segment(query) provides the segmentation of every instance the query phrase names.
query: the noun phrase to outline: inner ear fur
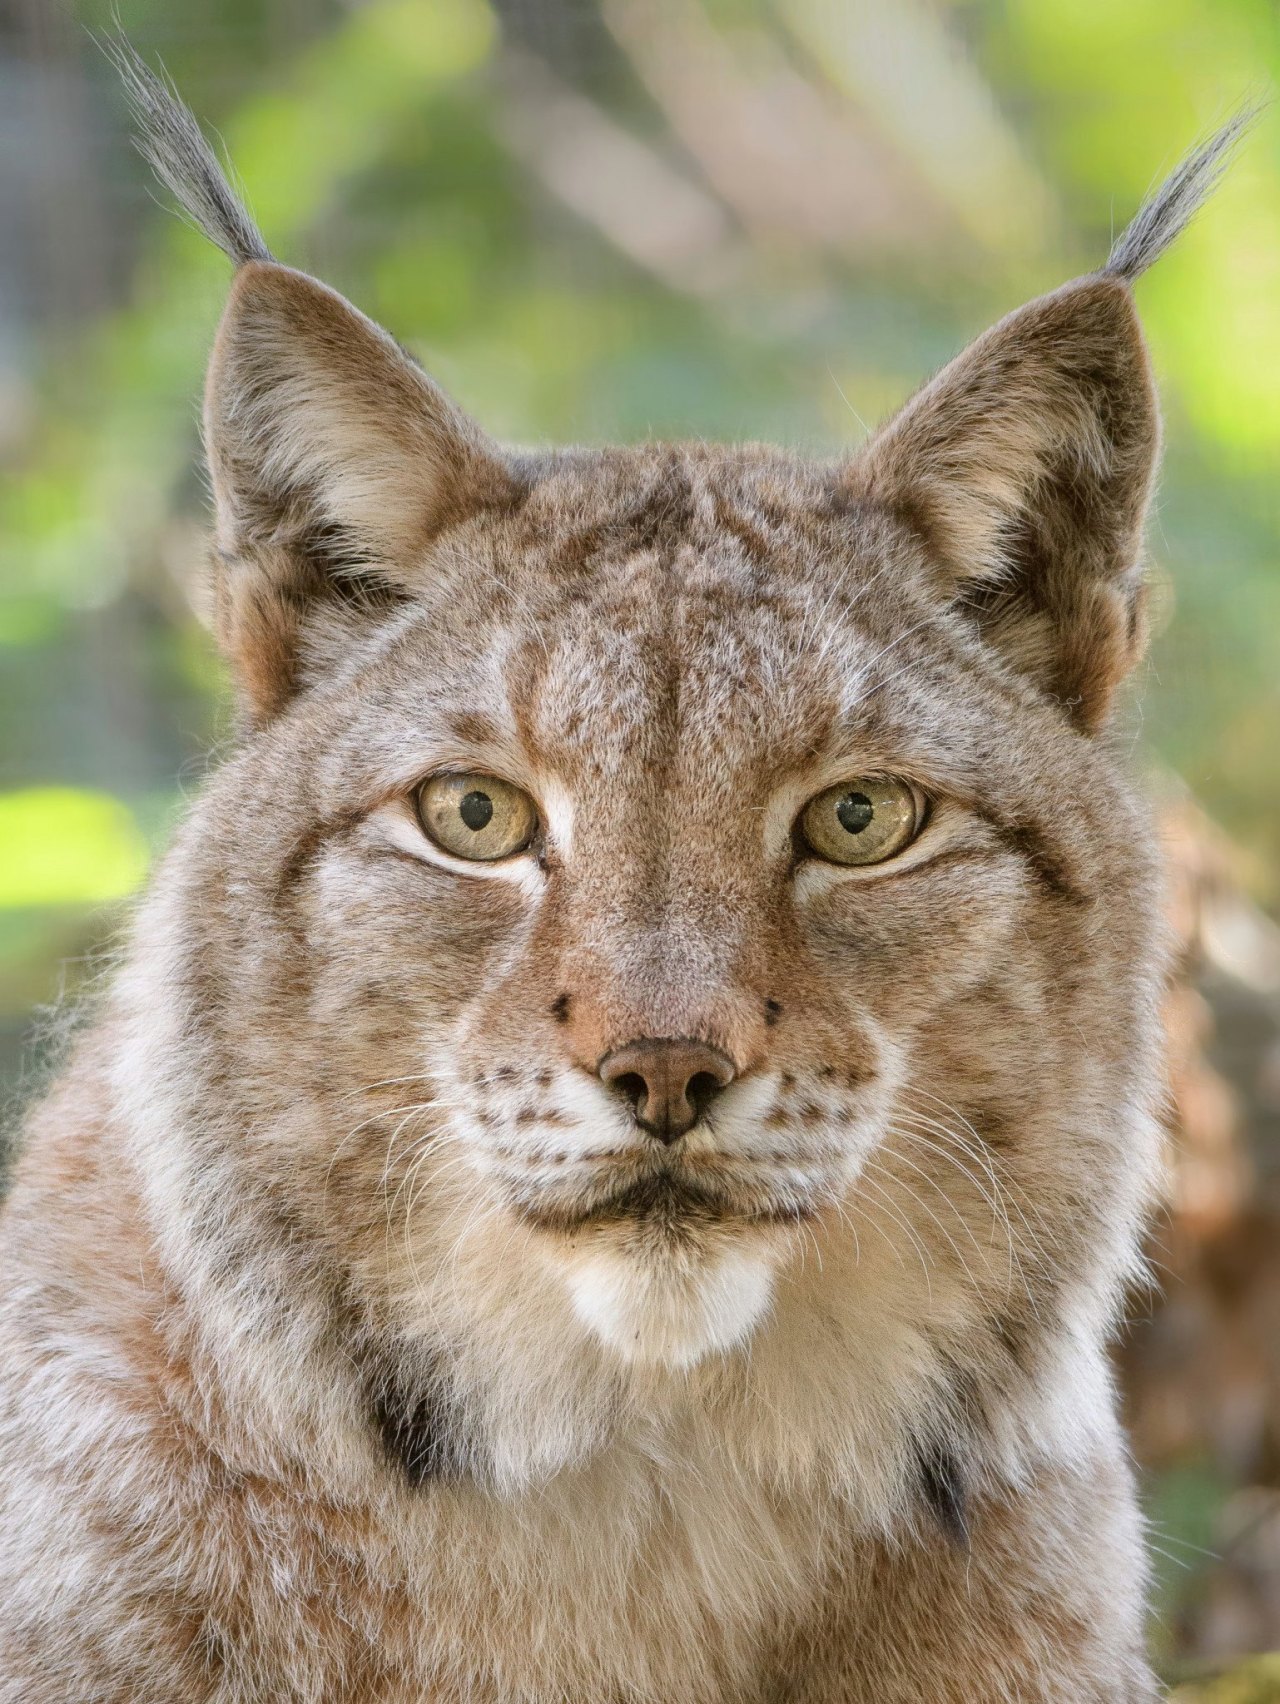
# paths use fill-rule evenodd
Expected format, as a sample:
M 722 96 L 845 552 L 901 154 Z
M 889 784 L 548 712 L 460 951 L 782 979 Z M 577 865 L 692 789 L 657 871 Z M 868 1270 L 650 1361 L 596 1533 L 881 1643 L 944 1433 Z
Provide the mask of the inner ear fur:
M 1104 721 L 1116 687 L 1141 653 L 1143 642 L 1142 534 L 1159 452 L 1159 419 L 1150 366 L 1130 290 L 1119 278 L 1100 275 L 1079 280 L 1029 304 L 994 326 L 937 375 L 880 431 L 847 471 L 850 484 L 861 497 L 889 509 L 919 534 L 944 594 L 968 612 L 982 635 L 1014 668 L 1062 704 L 1078 727 L 1092 731 Z
M 387 334 L 334 292 L 310 277 L 271 262 L 250 262 L 237 273 L 215 343 L 206 385 L 204 431 L 216 505 L 215 613 L 219 639 L 232 664 L 253 717 L 260 719 L 279 709 L 299 687 L 309 626 L 324 630 L 363 619 L 412 592 L 424 548 L 442 529 L 480 508 L 506 500 L 513 482 L 499 451 Z

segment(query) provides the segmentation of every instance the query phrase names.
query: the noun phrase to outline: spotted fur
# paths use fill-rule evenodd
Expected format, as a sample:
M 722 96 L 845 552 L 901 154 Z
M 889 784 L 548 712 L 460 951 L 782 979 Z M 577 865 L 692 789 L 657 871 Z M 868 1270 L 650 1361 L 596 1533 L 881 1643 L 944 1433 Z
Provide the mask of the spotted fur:
M 0 1232 L 0 1700 L 5 1704 L 454 1704 L 768 1704 L 1135 1704 L 1156 1694 L 1141 1648 L 1145 1560 L 1105 1354 L 1156 1181 L 1158 902 L 1152 829 L 1104 732 L 1109 703 L 1141 646 L 1140 534 L 1158 448 L 1155 397 L 1127 282 L 1113 268 L 1030 305 L 977 341 L 852 460 L 816 465 L 768 449 L 683 445 L 514 455 L 486 439 L 385 335 L 321 284 L 253 254 L 239 270 L 211 363 L 205 422 L 215 494 L 218 633 L 239 681 L 243 738 L 192 808 L 139 911 L 126 963 L 50 1097 L 34 1111 Z M 659 1150 L 595 1074 L 610 1048 L 651 1035 L 700 1038 L 728 1055 L 738 1075 L 690 1134 Z M 800 854 L 793 827 L 805 800 L 847 776 L 906 775 L 932 803 L 919 841 L 884 867 L 842 870 Z M 528 856 L 465 867 L 427 845 L 410 802 L 423 776 L 453 766 L 504 776 L 538 800 L 543 828 Z

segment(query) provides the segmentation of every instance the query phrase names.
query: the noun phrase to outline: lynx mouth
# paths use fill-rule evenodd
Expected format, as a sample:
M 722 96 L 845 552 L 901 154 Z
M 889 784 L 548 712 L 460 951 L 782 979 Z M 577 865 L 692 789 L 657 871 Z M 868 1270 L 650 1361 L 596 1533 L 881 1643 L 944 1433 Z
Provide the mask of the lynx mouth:
M 766 1182 L 727 1176 L 713 1179 L 693 1176 L 677 1165 L 630 1176 L 606 1189 L 543 1188 L 510 1191 L 511 1207 L 523 1221 L 544 1231 L 568 1234 L 592 1228 L 624 1227 L 657 1233 L 694 1233 L 701 1228 L 763 1227 L 802 1223 L 816 1215 L 821 1204 L 815 1197 L 777 1188 Z

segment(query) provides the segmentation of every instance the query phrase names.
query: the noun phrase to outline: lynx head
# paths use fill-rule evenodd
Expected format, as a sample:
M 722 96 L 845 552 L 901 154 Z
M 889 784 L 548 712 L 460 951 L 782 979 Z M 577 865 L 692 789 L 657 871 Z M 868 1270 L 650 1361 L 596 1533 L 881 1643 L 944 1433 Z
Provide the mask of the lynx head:
M 1105 737 L 1116 690 L 1142 651 L 1141 533 L 1159 444 L 1155 397 L 1129 286 L 1206 185 L 1218 156 L 1205 150 L 1123 238 L 1109 266 L 1015 312 L 949 365 L 857 454 L 818 465 L 765 449 L 696 445 L 513 453 L 487 438 L 386 334 L 323 285 L 272 261 L 181 116 L 143 83 L 159 163 L 240 264 L 212 360 L 204 418 L 216 503 L 217 633 L 238 682 L 245 737 L 192 816 L 161 890 L 200 1156 L 182 1174 L 188 1195 L 247 1172 L 327 1278 L 370 1365 L 389 1435 L 410 1439 L 424 1390 L 456 1403 L 504 1378 L 503 1403 L 537 1388 L 566 1415 L 584 1363 L 616 1398 L 629 1381 L 785 1365 L 819 1414 L 829 1365 L 852 1366 L 862 1395 L 882 1379 L 925 1438 L 1037 1364 L 1046 1344 L 1096 1330 L 1129 1267 L 1150 1176 L 1154 965 L 1151 837 Z M 581 1399 L 576 1421 L 600 1429 L 608 1404 Z M 426 1472 L 439 1443 L 417 1441 L 407 1458 Z

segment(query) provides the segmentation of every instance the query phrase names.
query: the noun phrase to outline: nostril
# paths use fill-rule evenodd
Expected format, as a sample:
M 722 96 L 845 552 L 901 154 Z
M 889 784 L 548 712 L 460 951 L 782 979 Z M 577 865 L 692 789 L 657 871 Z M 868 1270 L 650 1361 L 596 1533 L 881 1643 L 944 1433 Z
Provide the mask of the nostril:
M 689 1080 L 685 1092 L 688 1102 L 698 1116 L 702 1115 L 723 1086 L 722 1080 L 710 1072 L 699 1072 Z
M 627 1072 L 611 1080 L 610 1087 L 631 1103 L 633 1109 L 639 1110 L 643 1101 L 649 1093 L 648 1085 L 644 1077 L 636 1072 Z

